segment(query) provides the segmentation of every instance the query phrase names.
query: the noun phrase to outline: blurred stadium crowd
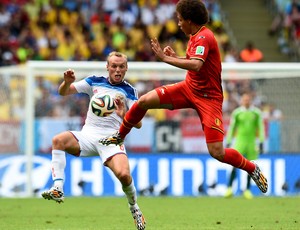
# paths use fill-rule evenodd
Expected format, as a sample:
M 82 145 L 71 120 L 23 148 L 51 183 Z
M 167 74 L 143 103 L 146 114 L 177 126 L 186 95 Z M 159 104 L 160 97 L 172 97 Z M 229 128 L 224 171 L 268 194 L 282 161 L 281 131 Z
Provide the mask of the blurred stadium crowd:
M 116 50 L 126 53 L 130 61 L 155 61 L 149 46 L 149 37 L 157 37 L 164 43 L 172 44 L 179 54 L 184 54 L 186 37 L 177 26 L 175 11 L 176 0 L 104 0 L 100 1 L 82 0 L 77 1 L 65 0 L 25 0 L 3 1 L 0 7 L 1 65 L 9 65 L 22 63 L 31 60 L 104 60 L 109 52 Z M 210 25 L 216 32 L 221 48 L 229 41 L 228 37 L 222 28 L 220 10 L 219 6 L 215 0 L 205 0 L 207 7 L 210 11 L 211 19 Z
M 273 19 L 272 23 L 268 32 L 270 36 L 276 36 L 278 39 L 278 45 L 282 53 L 289 55 L 293 60 L 299 61 L 300 55 L 300 0 L 268 0 L 268 4 L 270 11 L 273 15 Z
M 185 50 L 186 37 L 177 26 L 175 11 L 176 0 L 80 0 L 76 1 L 70 0 L 0 0 L 0 66 L 16 65 L 24 63 L 28 60 L 48 60 L 105 61 L 107 56 L 113 49 L 125 53 L 130 61 L 156 61 L 150 47 L 149 38 L 156 37 L 164 44 L 171 44 L 178 54 L 184 56 Z M 84 116 L 89 102 L 84 96 L 60 97 L 57 93 L 57 88 L 61 80 L 61 75 L 55 81 L 42 77 L 36 80 L 36 116 L 66 117 L 80 114 Z M 239 53 L 230 43 L 230 38 L 223 26 L 221 10 L 217 0 L 204 0 L 210 13 L 210 21 L 208 25 L 215 33 L 221 52 L 223 62 L 240 62 Z M 253 92 L 256 104 L 265 108 L 267 118 L 272 112 L 270 105 L 266 105 L 261 95 L 255 95 L 255 82 L 248 80 L 224 82 L 224 115 L 228 117 L 232 110 L 238 106 L 240 95 L 247 90 Z M 14 106 L 13 110 L 21 109 L 22 101 L 25 97 L 15 91 L 24 85 L 24 81 L 17 77 L 10 82 L 7 88 L 3 83 L 0 91 L 4 94 L 0 108 L 3 112 L 6 108 L 3 104 L 8 103 L 4 98 L 12 98 Z M 167 118 L 179 119 L 187 114 L 192 115 L 192 111 L 183 111 L 178 112 L 154 111 L 153 115 L 159 120 Z M 138 89 L 140 95 L 166 82 L 157 81 L 133 82 Z M 272 35 L 280 29 L 280 23 L 272 28 Z M 7 118 L 14 118 L 14 114 L 20 114 L 9 110 Z M 294 34 L 290 31 L 290 36 Z

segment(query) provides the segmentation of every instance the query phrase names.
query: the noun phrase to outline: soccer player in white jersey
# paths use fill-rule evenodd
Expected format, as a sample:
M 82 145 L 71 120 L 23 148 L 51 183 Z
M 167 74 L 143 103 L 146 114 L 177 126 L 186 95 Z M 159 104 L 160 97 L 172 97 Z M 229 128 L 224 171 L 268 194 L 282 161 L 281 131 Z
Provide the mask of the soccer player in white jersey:
M 51 166 L 53 183 L 53 187 L 41 195 L 46 199 L 53 200 L 59 203 L 64 201 L 63 185 L 64 183 L 64 171 L 66 164 L 66 153 L 76 156 L 88 156 L 99 155 L 104 165 L 112 170 L 121 183 L 124 192 L 128 200 L 129 207 L 133 217 L 137 229 L 141 230 L 145 229 L 146 221 L 137 203 L 137 193 L 130 171 L 128 159 L 124 145 L 116 146 L 112 145 L 106 146 L 98 144 L 99 137 L 104 137 L 118 130 L 121 123 L 126 112 L 138 98 L 137 91 L 127 82 L 124 79 L 128 68 L 126 55 L 118 52 L 111 52 L 107 58 L 107 65 L 108 77 L 102 76 L 91 76 L 79 81 L 75 82 L 75 74 L 73 70 L 69 69 L 64 72 L 64 80 L 59 87 L 58 91 L 60 95 L 64 96 L 79 93 L 84 93 L 88 94 L 90 98 L 97 93 L 109 94 L 114 100 L 115 110 L 110 116 L 100 117 L 93 113 L 90 104 L 85 122 L 81 131 L 65 131 L 53 137 L 52 144 L 52 157 Z M 140 128 L 142 124 L 138 123 L 135 127 Z

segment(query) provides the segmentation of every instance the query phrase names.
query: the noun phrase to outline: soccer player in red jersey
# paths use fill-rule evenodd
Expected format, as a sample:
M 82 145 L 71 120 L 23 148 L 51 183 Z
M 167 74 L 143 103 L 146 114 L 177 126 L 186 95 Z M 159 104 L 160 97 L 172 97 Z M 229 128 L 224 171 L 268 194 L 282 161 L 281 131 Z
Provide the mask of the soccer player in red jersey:
M 189 38 L 185 57 L 178 57 L 173 49 L 169 46 L 162 49 L 157 39 L 151 39 L 152 50 L 161 61 L 176 67 L 187 70 L 186 76 L 184 80 L 175 84 L 161 86 L 140 97 L 140 98 L 125 115 L 123 122 L 118 132 L 108 137 L 100 139 L 99 142 L 105 145 L 114 144 L 118 145 L 123 143 L 124 139 L 134 125 L 138 123 L 145 115 L 148 109 L 176 109 L 191 108 L 197 111 L 203 129 L 205 134 L 207 146 L 210 155 L 221 162 L 226 163 L 246 171 L 252 178 L 263 193 L 266 193 L 268 188 L 267 180 L 261 172 L 259 168 L 255 163 L 248 160 L 235 149 L 223 147 L 224 130 L 223 127 L 222 114 L 223 92 L 221 82 L 221 70 L 222 72 L 221 60 L 217 42 L 212 31 L 205 26 L 209 19 L 208 12 L 203 2 L 199 0 L 180 0 L 176 6 L 176 12 L 178 20 L 178 26 Z

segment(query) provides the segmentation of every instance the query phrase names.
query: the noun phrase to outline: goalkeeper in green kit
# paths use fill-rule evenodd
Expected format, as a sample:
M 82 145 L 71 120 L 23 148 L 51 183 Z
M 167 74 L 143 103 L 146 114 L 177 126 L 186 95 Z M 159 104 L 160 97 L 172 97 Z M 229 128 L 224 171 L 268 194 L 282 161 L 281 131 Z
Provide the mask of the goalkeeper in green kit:
M 259 154 L 263 153 L 263 144 L 265 136 L 264 133 L 264 125 L 262 115 L 260 109 L 252 105 L 251 97 L 250 94 L 244 93 L 241 98 L 241 105 L 232 112 L 230 123 L 228 130 L 226 139 L 227 147 L 231 146 L 232 142 L 234 144 L 234 148 L 240 152 L 249 160 L 255 160 L 258 158 Z M 228 189 L 224 196 L 228 198 L 233 196 L 232 184 L 236 176 L 237 169 L 233 167 L 230 177 L 228 185 Z M 251 179 L 248 174 L 247 183 L 247 187 L 243 194 L 246 199 L 252 199 L 253 196 L 250 190 L 250 185 Z M 257 148 L 257 138 L 259 141 L 259 148 Z

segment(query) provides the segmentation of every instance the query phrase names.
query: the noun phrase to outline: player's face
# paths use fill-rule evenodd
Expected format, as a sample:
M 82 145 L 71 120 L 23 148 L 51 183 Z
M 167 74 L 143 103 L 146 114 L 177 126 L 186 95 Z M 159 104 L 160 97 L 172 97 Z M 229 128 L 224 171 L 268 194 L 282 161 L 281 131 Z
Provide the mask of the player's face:
M 243 95 L 241 100 L 241 104 L 247 108 L 249 108 L 251 104 L 251 97 L 248 95 Z
M 184 20 L 181 15 L 177 12 L 178 25 L 181 30 L 187 35 L 190 35 L 191 34 L 191 30 L 190 21 L 188 20 Z
M 111 84 L 116 84 L 121 83 L 124 79 L 127 69 L 128 69 L 127 64 L 127 60 L 121 57 L 113 56 L 109 59 L 107 66 L 107 70 L 109 74 L 109 80 Z

